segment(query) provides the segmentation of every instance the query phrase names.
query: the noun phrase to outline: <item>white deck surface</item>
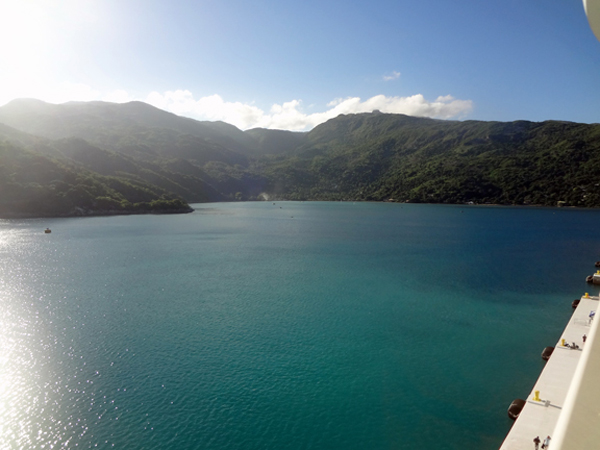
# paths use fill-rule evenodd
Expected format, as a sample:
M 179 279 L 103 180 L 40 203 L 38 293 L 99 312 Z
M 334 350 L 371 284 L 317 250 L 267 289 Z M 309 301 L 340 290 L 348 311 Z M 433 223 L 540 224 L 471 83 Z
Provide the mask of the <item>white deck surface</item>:
M 569 388 L 582 353 L 582 335 L 590 336 L 590 322 L 588 316 L 590 312 L 597 309 L 599 302 L 598 297 L 582 298 L 577 308 L 555 346 L 554 351 L 528 397 L 525 406 L 509 432 L 499 450 L 534 450 L 533 439 L 538 435 L 542 442 L 547 435 L 552 436 L 567 395 Z M 580 346 L 580 351 L 561 346 L 562 338 L 569 344 L 573 342 Z M 535 391 L 539 391 L 540 402 L 533 400 Z

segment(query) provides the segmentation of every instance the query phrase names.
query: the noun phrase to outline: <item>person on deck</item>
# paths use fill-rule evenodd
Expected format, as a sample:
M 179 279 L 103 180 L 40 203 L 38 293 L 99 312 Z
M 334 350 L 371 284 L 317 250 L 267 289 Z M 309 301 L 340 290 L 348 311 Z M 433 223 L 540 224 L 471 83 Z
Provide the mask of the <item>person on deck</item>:
M 551 439 L 550 436 L 547 436 L 547 437 L 544 441 L 541 448 L 544 449 L 548 449 L 550 444 Z

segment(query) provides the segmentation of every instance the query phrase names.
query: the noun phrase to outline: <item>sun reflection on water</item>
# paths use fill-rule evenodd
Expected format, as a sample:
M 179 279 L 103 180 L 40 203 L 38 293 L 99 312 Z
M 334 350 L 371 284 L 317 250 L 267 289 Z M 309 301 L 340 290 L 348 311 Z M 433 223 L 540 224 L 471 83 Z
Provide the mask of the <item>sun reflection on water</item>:
M 0 223 L 0 449 L 69 448 L 74 437 L 83 435 L 88 431 L 84 421 L 75 414 L 69 417 L 69 424 L 63 421 L 65 405 L 64 391 L 67 386 L 62 365 L 57 356 L 61 346 L 59 330 L 54 326 L 53 308 L 49 299 L 52 295 L 44 291 L 47 281 L 44 274 L 52 263 L 40 254 L 37 267 L 32 267 L 31 261 L 41 246 L 47 245 L 42 236 L 36 236 L 30 229 L 10 227 L 10 223 Z

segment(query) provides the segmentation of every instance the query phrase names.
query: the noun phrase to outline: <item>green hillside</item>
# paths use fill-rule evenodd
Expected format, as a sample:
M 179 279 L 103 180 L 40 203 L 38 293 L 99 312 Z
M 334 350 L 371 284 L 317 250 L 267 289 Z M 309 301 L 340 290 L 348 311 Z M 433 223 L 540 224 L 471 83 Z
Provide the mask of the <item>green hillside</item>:
M 148 213 L 175 213 L 192 211 L 187 203 L 166 190 L 140 180 L 115 176 L 103 176 L 83 169 L 79 166 L 63 163 L 57 158 L 47 157 L 7 142 L 0 142 L 0 217 L 32 217 Z
M 52 105 L 36 100 L 16 100 L 0 108 L 0 216 L 97 214 L 125 212 L 187 210 L 187 202 L 275 199 L 380 201 L 448 203 L 485 203 L 530 205 L 600 207 L 600 125 L 552 121 L 538 123 L 523 121 L 510 122 L 448 121 L 378 113 L 339 116 L 306 133 L 261 129 L 243 131 L 222 122 L 201 122 L 177 116 L 137 101 L 124 104 L 97 102 Z
M 316 128 L 307 135 L 308 142 L 295 150 L 292 156 L 272 158 L 264 163 L 263 169 L 270 181 L 270 193 L 277 198 L 348 200 L 385 200 L 442 203 L 461 203 L 465 202 L 515 204 L 556 205 L 560 201 L 579 206 L 600 206 L 600 190 L 596 179 L 600 173 L 600 125 L 592 125 L 552 121 L 537 123 L 521 121 L 508 123 L 467 121 L 463 122 L 445 121 L 387 114 L 374 113 L 338 117 Z

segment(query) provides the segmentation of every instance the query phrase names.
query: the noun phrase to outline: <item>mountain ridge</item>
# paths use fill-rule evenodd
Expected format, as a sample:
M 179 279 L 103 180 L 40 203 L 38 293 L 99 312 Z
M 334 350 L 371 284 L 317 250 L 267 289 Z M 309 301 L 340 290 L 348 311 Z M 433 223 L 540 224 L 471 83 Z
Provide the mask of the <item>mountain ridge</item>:
M 123 188 L 129 183 L 153 193 L 154 197 L 135 194 L 132 198 L 152 201 L 162 198 L 189 202 L 271 199 L 435 202 L 440 203 L 483 203 L 591 206 L 600 208 L 600 191 L 594 181 L 600 174 L 600 125 L 558 121 L 539 122 L 451 121 L 377 112 L 341 115 L 317 126 L 308 133 L 256 128 L 244 131 L 223 122 L 205 122 L 178 116 L 143 103 L 73 102 L 55 105 L 32 99 L 20 99 L 0 107 L 0 140 L 11 147 L 0 160 L 0 166 L 26 171 L 27 167 L 10 160 L 17 150 L 47 159 L 48 170 L 82 170 L 100 186 L 110 176 L 110 184 Z M 129 200 L 110 187 L 99 198 L 109 197 L 124 204 Z M 88 191 L 88 207 L 94 203 L 92 189 L 84 183 L 81 188 Z M 50 189 L 49 181 L 40 175 L 41 186 Z

